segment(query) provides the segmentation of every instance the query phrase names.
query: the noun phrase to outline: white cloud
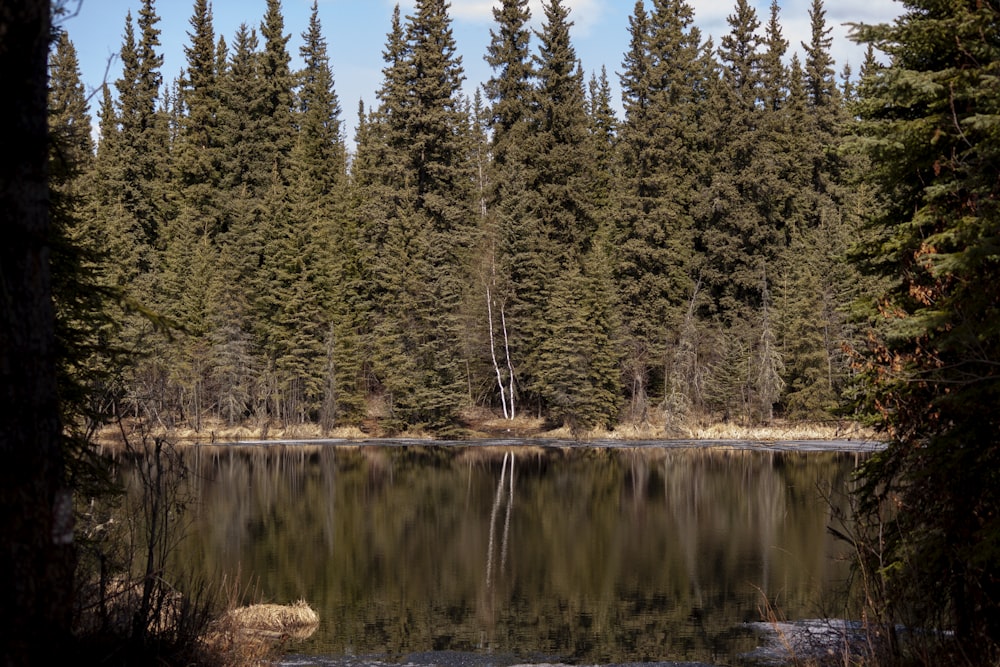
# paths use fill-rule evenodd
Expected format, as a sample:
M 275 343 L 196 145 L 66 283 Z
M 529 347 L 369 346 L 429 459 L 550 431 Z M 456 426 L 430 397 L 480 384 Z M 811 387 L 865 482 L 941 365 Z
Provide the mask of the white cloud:
M 600 24 L 604 11 L 604 7 L 610 0 L 563 0 L 564 4 L 570 11 L 569 19 L 573 22 L 573 37 L 589 35 L 594 28 Z M 500 0 L 451 0 L 450 15 L 454 20 L 481 24 L 493 22 L 493 8 L 500 5 Z M 529 4 L 533 26 L 537 28 L 541 25 L 544 19 L 542 0 L 530 0 Z M 398 0 L 401 10 L 405 15 L 413 12 L 414 0 Z M 390 7 L 397 4 L 397 0 L 386 0 Z
M 891 22 L 902 10 L 899 3 L 892 0 L 838 0 L 824 3 L 826 23 L 833 39 L 831 54 L 837 63 L 838 72 L 848 60 L 856 73 L 860 63 L 863 50 L 848 39 L 849 27 L 846 23 L 863 22 L 868 23 Z M 784 37 L 789 43 L 790 52 L 798 52 L 802 58 L 801 42 L 810 42 L 811 29 L 809 16 L 812 0 L 784 0 L 779 2 L 780 8 L 779 19 Z M 711 35 L 717 47 L 722 36 L 731 31 L 726 18 L 733 13 L 734 2 L 721 2 L 717 0 L 688 0 L 695 12 L 695 20 L 705 37 Z M 760 25 L 759 34 L 763 35 L 765 26 L 770 16 L 770 0 L 752 0 L 751 5 L 755 7 Z
M 451 5 L 450 14 L 453 19 L 474 22 L 479 22 L 492 21 L 493 17 L 492 11 L 494 4 L 493 0 L 452 0 Z
M 573 22 L 572 34 L 573 38 L 589 36 L 596 26 L 600 25 L 607 0 L 565 0 L 563 4 L 570 9 L 569 20 Z M 532 15 L 535 23 L 541 24 L 544 17 L 541 0 L 531 0 L 530 4 Z
M 696 22 L 703 30 L 711 32 L 713 34 L 720 32 L 720 28 L 725 29 L 727 16 L 732 12 L 732 4 L 725 2 L 720 2 L 717 0 L 689 0 L 689 3 L 694 10 Z

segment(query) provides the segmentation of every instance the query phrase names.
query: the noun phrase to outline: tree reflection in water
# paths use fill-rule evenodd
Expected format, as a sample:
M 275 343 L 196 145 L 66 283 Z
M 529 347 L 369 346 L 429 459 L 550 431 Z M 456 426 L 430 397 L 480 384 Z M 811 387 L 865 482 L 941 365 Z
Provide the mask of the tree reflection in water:
M 301 652 L 332 655 L 353 653 L 404 656 L 417 651 L 450 650 L 548 657 L 584 663 L 678 660 L 724 661 L 757 643 L 743 623 L 757 621 L 768 602 L 790 619 L 844 613 L 841 591 L 849 571 L 838 544 L 826 533 L 832 510 L 824 497 L 839 498 L 861 453 L 806 453 L 730 448 L 499 446 L 409 446 L 201 447 L 191 451 L 192 486 L 199 508 L 178 559 L 187 567 L 197 564 L 208 578 L 239 577 L 268 602 L 288 602 L 304 597 L 321 613 L 321 627 Z

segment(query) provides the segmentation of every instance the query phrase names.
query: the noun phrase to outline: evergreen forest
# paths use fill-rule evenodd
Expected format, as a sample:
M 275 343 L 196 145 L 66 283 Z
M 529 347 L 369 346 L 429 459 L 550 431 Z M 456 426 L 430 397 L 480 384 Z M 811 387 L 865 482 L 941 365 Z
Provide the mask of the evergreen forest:
M 95 102 L 100 137 L 90 146 L 90 113 L 68 34 L 55 42 L 50 83 L 61 110 L 53 121 L 73 133 L 73 234 L 89 244 L 94 284 L 117 294 L 120 312 L 94 343 L 134 359 L 103 380 L 104 399 L 120 412 L 168 427 L 316 424 L 324 430 L 357 425 L 370 432 L 459 434 L 470 409 L 509 419 L 528 415 L 577 432 L 650 422 L 676 434 L 698 418 L 749 424 L 831 418 L 853 374 L 846 351 L 865 331 L 849 318 L 849 306 L 869 285 L 845 258 L 871 202 L 863 160 L 841 149 L 853 126 L 857 76 L 835 71 L 822 1 L 812 2 L 810 39 L 801 61 L 783 36 L 779 4 L 761 18 L 746 0 L 737 1 L 718 46 L 701 36 L 690 4 L 675 0 L 636 3 L 620 70 L 624 118 L 616 118 L 607 71 L 584 73 L 572 44 L 570 12 L 561 0 L 546 2 L 540 30 L 532 30 L 527 0 L 499 2 L 486 55 L 493 74 L 469 99 L 445 1 L 421 0 L 407 17 L 396 11 L 385 37 L 383 76 L 374 105 L 358 108 L 357 131 L 350 149 L 317 7 L 301 35 L 301 71 L 291 70 L 290 39 L 279 0 L 269 0 L 259 26 L 244 25 L 230 38 L 214 34 L 210 2 L 194 1 L 182 76 L 165 82 L 155 2 L 144 0 L 136 16 L 125 16 L 119 78 L 105 84 Z
M 766 17 L 737 0 L 718 45 L 701 35 L 687 0 L 636 0 L 619 74 L 623 114 L 617 118 L 607 71 L 583 73 L 572 43 L 570 13 L 562 0 L 547 0 L 536 24 L 525 0 L 497 0 L 486 59 L 493 73 L 469 98 L 445 0 L 416 0 L 411 16 L 396 10 L 386 32 L 381 83 L 372 106 L 360 105 L 350 147 L 317 6 L 301 34 L 301 70 L 294 70 L 280 0 L 269 0 L 259 24 L 216 36 L 209 0 L 194 0 L 182 74 L 165 82 L 155 0 L 125 16 L 118 77 L 102 86 L 91 110 L 70 35 L 50 28 L 63 2 L 11 0 L 0 6 L 0 86 L 13 102 L 0 106 L 5 150 L 0 151 L 0 390 L 0 600 L 4 664 L 58 663 L 71 653 L 74 494 L 90 497 L 101 474 L 91 449 L 94 428 L 113 420 L 203 431 L 216 425 L 354 427 L 378 434 L 421 433 L 460 437 L 477 409 L 513 421 L 526 415 L 580 433 L 622 424 L 655 424 L 671 434 L 700 419 L 750 424 L 851 415 L 873 423 L 885 445 L 858 468 L 850 533 L 871 665 L 997 665 L 1000 654 L 1000 31 L 997 0 L 903 0 L 904 11 L 892 25 L 855 25 L 853 37 L 870 48 L 857 73 L 836 69 L 822 0 L 812 1 L 810 35 L 799 57 L 784 36 L 777 0 Z

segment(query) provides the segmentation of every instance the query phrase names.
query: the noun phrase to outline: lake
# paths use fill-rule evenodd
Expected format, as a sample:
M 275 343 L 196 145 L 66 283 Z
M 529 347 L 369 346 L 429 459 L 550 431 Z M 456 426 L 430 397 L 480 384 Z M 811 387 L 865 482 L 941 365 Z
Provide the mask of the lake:
M 758 637 L 748 625 L 773 613 L 787 620 L 844 615 L 848 546 L 829 535 L 835 509 L 844 511 L 853 469 L 872 449 L 859 443 L 593 443 L 539 442 L 447 443 L 385 441 L 372 443 L 193 447 L 187 454 L 192 508 L 188 538 L 177 551 L 179 562 L 212 580 L 238 580 L 254 601 L 290 603 L 303 598 L 321 615 L 321 625 L 311 638 L 288 646 L 294 664 L 348 664 L 358 656 L 390 662 L 418 654 L 476 656 L 494 665 L 520 661 L 586 664 L 675 661 L 728 664 L 758 645 Z

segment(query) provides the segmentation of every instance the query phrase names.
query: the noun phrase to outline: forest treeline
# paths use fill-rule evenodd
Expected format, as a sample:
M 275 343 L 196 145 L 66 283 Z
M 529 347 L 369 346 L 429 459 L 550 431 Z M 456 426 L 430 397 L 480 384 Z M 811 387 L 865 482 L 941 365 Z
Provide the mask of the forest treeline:
M 210 2 L 194 1 L 181 77 L 164 82 L 155 0 L 143 0 L 136 16 L 125 16 L 120 76 L 98 93 L 99 140 L 92 146 L 90 112 L 70 35 L 57 39 L 50 64 L 54 132 L 68 134 L 66 190 L 75 238 L 87 247 L 93 286 L 117 294 L 118 313 L 90 332 L 97 358 L 116 350 L 133 359 L 102 380 L 103 400 L 166 426 L 214 423 L 374 425 L 383 433 L 418 428 L 454 434 L 464 411 L 477 405 L 509 418 L 527 414 L 578 430 L 649 421 L 673 430 L 702 417 L 750 423 L 830 417 L 852 375 L 847 349 L 866 336 L 847 309 L 872 284 L 844 257 L 865 232 L 861 223 L 875 196 L 864 184 L 865 158 L 842 147 L 854 124 L 857 84 L 876 65 L 871 49 L 858 74 L 835 70 L 822 0 L 811 3 L 811 34 L 800 59 L 784 36 L 776 0 L 765 18 L 739 0 L 717 45 L 699 33 L 691 6 L 682 0 L 636 2 L 619 73 L 624 117 L 617 119 L 606 70 L 585 74 L 573 47 L 569 11 L 561 0 L 546 1 L 540 30 L 531 30 L 527 0 L 499 2 L 486 55 L 493 74 L 470 98 L 462 93 L 464 77 L 445 0 L 418 0 L 411 16 L 393 15 L 383 50 L 383 77 L 374 105 L 360 107 L 351 151 L 316 5 L 300 39 L 301 70 L 294 71 L 280 1 L 269 0 L 258 28 L 243 24 L 230 40 L 214 33 Z
M 875 422 L 887 445 L 858 468 L 851 536 L 872 664 L 997 665 L 1000 648 L 1000 89 L 1000 5 L 994 0 L 909 0 L 893 25 L 856 26 L 857 39 L 884 53 L 887 65 L 876 65 L 871 47 L 857 77 L 834 70 L 822 1 L 814 0 L 804 58 L 789 54 L 776 2 L 763 23 L 745 0 L 738 0 L 718 46 L 702 38 L 684 0 L 637 1 L 620 73 L 624 118 L 615 118 L 606 72 L 584 75 L 573 50 L 568 12 L 560 0 L 545 2 L 541 30 L 531 31 L 526 0 L 500 2 L 486 55 L 494 74 L 470 100 L 461 93 L 463 75 L 444 0 L 417 0 L 412 16 L 394 14 L 384 48 L 383 80 L 372 108 L 359 107 L 355 150 L 349 152 L 316 5 L 302 39 L 302 71 L 293 71 L 279 0 L 270 0 L 258 30 L 243 25 L 230 43 L 214 34 L 208 0 L 195 0 L 184 74 L 165 86 L 154 0 L 125 20 L 121 77 L 102 90 L 97 144 L 72 42 L 61 32 L 50 51 L 47 134 L 44 77 L 51 5 L 41 0 L 18 0 L 0 18 L 0 80 L 14 103 L 0 106 L 13 150 L 0 152 L 0 214 L 4 227 L 0 370 L 4 380 L 0 520 L 10 548 L 0 551 L 6 637 L 0 644 L 9 664 L 33 664 L 68 638 L 73 546 L 70 497 L 85 488 L 86 426 L 117 412 L 164 425 L 312 422 L 454 432 L 466 408 L 482 406 L 510 418 L 530 413 L 576 429 L 657 419 L 668 429 L 702 416 L 751 422 L 823 416 L 841 401 Z

